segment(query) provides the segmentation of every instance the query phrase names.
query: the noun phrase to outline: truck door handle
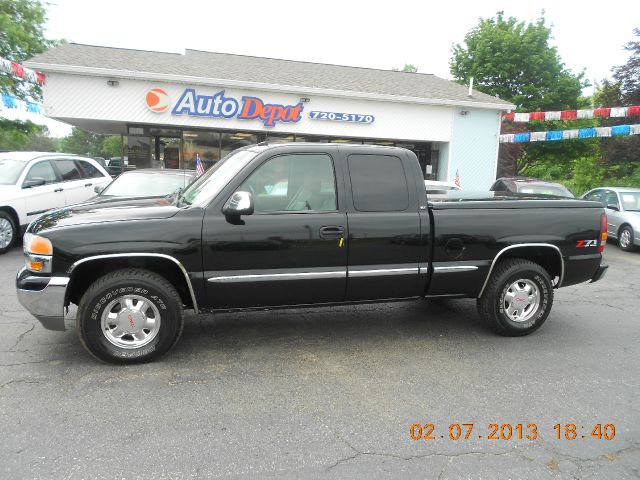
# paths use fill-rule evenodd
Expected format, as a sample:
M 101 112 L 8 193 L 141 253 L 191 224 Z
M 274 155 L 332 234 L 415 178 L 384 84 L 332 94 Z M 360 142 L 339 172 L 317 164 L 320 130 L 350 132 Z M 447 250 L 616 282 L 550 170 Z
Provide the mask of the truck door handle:
M 340 226 L 324 226 L 319 229 L 321 239 L 322 238 L 327 239 L 335 239 L 342 238 L 344 234 L 344 227 Z
M 93 185 L 92 183 L 88 183 L 84 185 L 86 186 L 84 187 L 89 187 Z
M 53 191 L 55 192 L 62 192 L 63 190 L 63 188 L 58 188 Z

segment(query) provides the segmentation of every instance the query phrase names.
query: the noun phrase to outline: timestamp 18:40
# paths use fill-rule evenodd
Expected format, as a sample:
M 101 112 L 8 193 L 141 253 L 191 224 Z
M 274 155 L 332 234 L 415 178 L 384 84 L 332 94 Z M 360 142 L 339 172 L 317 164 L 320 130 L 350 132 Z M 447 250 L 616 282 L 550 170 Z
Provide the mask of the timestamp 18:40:
M 434 423 L 413 423 L 410 428 L 410 436 L 412 440 L 417 441 L 421 440 L 428 441 L 447 438 L 451 440 L 467 440 L 474 438 L 493 440 L 528 440 L 532 441 L 538 439 L 538 427 L 536 423 L 521 424 L 497 423 L 491 423 L 486 427 L 470 423 L 457 423 L 449 424 L 447 428 L 439 432 Z M 573 440 L 578 439 L 593 438 L 601 440 L 613 440 L 616 434 L 615 425 L 599 423 L 592 427 L 577 426 L 572 423 L 563 424 L 559 423 L 554 425 L 554 429 L 557 439 Z

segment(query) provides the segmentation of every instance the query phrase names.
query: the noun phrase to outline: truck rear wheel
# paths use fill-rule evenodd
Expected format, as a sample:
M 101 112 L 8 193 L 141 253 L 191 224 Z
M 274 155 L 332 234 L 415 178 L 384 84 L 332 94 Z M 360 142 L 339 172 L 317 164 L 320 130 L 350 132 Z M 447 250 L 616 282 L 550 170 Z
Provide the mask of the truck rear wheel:
M 485 324 L 497 334 L 505 336 L 521 336 L 530 334 L 542 326 L 549 314 L 553 303 L 553 289 L 549 275 L 546 270 L 536 263 L 522 259 L 507 259 L 497 264 L 482 295 L 477 301 L 477 308 L 481 318 Z
M 101 360 L 111 363 L 127 364 L 148 362 L 164 354 L 178 341 L 184 326 L 181 299 L 173 286 L 163 277 L 153 272 L 140 269 L 124 269 L 109 273 L 95 281 L 83 295 L 78 308 L 76 327 L 80 340 L 89 353 Z

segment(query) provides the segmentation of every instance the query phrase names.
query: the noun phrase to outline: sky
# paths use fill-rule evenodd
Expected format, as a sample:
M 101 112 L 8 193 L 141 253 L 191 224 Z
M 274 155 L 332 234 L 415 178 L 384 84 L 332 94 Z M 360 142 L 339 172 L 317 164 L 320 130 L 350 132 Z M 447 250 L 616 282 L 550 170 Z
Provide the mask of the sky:
M 463 42 L 465 34 L 478 23 L 479 17 L 490 18 L 500 11 L 521 21 L 534 22 L 543 11 L 548 25 L 552 25 L 553 41 L 564 63 L 574 72 L 584 71 L 591 82 L 611 76 L 611 67 L 625 63 L 629 56 L 622 46 L 633 38 L 633 28 L 640 28 L 640 1 L 622 0 L 616 2 L 560 0 L 543 0 L 524 2 L 490 0 L 437 2 L 396 0 L 392 1 L 328 0 L 272 0 L 268 1 L 238 0 L 231 2 L 183 0 L 162 1 L 140 0 L 46 0 L 48 7 L 47 37 L 85 44 L 182 53 L 186 48 L 200 50 L 384 69 L 400 68 L 406 63 L 415 64 L 420 72 L 450 78 L 449 67 L 452 45 Z

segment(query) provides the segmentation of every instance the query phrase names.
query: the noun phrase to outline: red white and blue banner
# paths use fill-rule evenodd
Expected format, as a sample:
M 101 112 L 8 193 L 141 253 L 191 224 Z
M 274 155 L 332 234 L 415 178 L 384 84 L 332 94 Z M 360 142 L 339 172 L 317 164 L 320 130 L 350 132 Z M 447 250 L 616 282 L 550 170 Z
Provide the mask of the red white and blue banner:
M 15 76 L 24 80 L 41 86 L 44 84 L 45 78 L 43 73 L 30 69 L 10 60 L 0 57 L 0 71 Z
M 499 143 L 518 143 L 567 140 L 572 139 L 597 138 L 636 135 L 640 135 L 640 124 L 622 125 L 612 126 L 549 131 L 533 132 L 527 132 L 507 134 L 501 134 L 499 138 Z
M 29 113 L 42 114 L 43 112 L 42 105 L 34 102 L 22 100 L 10 94 L 6 93 L 2 93 L 0 96 L 0 111 L 4 110 L 13 109 Z
M 503 122 L 525 123 L 532 121 L 547 121 L 570 120 L 575 120 L 599 118 L 620 118 L 640 116 L 640 106 L 636 105 L 635 106 L 619 107 L 604 107 L 593 109 L 571 110 L 540 112 L 508 113 L 503 113 L 502 118 Z

